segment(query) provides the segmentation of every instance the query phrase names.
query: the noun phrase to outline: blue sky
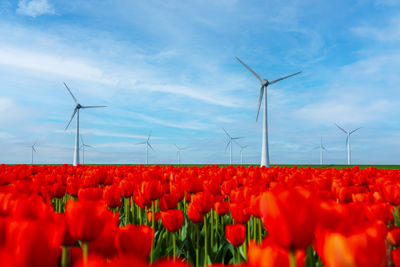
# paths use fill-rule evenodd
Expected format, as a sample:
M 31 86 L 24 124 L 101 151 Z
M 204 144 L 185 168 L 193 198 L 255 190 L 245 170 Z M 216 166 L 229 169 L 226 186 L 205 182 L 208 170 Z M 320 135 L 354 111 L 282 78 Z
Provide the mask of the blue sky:
M 234 57 L 239 57 L 262 76 L 270 80 L 302 70 L 302 74 L 268 87 L 269 137 L 271 164 L 310 164 L 319 162 L 319 151 L 312 149 L 318 145 L 321 135 L 328 151 L 325 157 L 326 163 L 339 164 L 346 163 L 345 135 L 334 126 L 335 122 L 348 130 L 364 127 L 352 135 L 352 161 L 356 164 L 400 164 L 400 0 L 281 1 L 197 0 L 190 1 L 54 0 L 1 0 L 0 7 L 0 163 L 30 163 L 30 145 L 37 140 L 35 162 L 40 163 L 72 163 L 75 121 L 64 131 L 75 104 L 63 85 L 64 80 L 82 105 L 108 105 L 103 109 L 82 110 L 80 116 L 81 132 L 85 142 L 94 147 L 86 150 L 85 159 L 86 163 L 145 163 L 145 146 L 135 144 L 144 141 L 152 131 L 151 143 L 155 150 L 150 153 L 150 163 L 175 163 L 177 159 L 175 144 L 189 147 L 181 154 L 183 163 L 229 163 L 229 151 L 225 151 L 227 140 L 223 127 L 234 136 L 244 136 L 240 144 L 249 146 L 244 150 L 244 163 L 259 163 L 261 148 L 261 122 L 256 123 L 259 82 Z M 236 144 L 233 148 L 233 163 L 239 163 L 239 148 Z

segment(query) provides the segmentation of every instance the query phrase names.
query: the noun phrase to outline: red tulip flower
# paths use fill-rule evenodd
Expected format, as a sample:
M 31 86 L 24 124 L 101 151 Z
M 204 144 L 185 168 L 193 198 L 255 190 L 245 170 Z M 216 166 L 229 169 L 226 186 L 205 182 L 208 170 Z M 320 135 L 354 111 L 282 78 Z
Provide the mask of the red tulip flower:
M 119 228 L 115 239 L 115 243 L 121 255 L 125 255 L 126 256 L 130 255 L 140 257 L 148 258 L 151 252 L 152 246 L 153 244 L 154 232 L 152 228 L 144 225 L 138 226 L 130 224 L 126 226 Z
M 112 186 L 106 186 L 103 191 L 103 199 L 109 208 L 113 209 L 114 208 L 121 207 L 122 203 L 121 202 L 121 195 L 120 191 L 118 187 L 114 185 L 110 185 Z
M 183 214 L 181 210 L 167 210 L 169 211 L 161 212 L 161 219 L 164 226 L 169 232 L 177 232 L 182 227 L 184 220 Z
M 226 228 L 225 234 L 228 241 L 235 247 L 241 246 L 244 242 L 246 237 L 246 226 L 245 226 L 241 224 L 235 224 L 231 225 L 227 225 Z
M 251 216 L 250 209 L 247 204 L 248 203 L 243 202 L 239 202 L 241 203 L 231 203 L 230 206 L 230 210 L 233 220 L 238 224 L 246 224 L 249 220 Z
M 228 213 L 229 211 L 229 202 L 225 201 L 220 201 L 222 202 L 215 202 L 214 205 L 214 209 L 218 215 L 222 216 Z
M 393 250 L 392 253 L 392 260 L 395 267 L 400 267 L 400 248 L 397 248 Z
M 161 213 L 159 212 L 155 212 L 154 215 L 154 221 L 157 222 L 161 219 Z M 153 212 L 149 211 L 147 213 L 147 220 L 150 224 L 152 221 L 152 213 Z
M 187 210 L 187 215 L 190 220 L 195 223 L 202 223 L 204 220 L 204 215 L 199 212 L 196 207 L 196 206 L 193 205 L 193 203 L 189 203 Z
M 192 201 L 193 205 L 195 205 L 198 211 L 203 214 L 207 214 L 211 209 L 213 206 L 213 195 L 207 192 L 202 192 L 192 195 Z
M 260 202 L 263 222 L 271 238 L 281 246 L 287 249 L 304 248 L 308 247 L 312 242 L 314 238 L 314 232 L 317 222 L 317 205 L 316 201 L 310 192 L 304 189 L 298 187 L 287 190 L 276 190 L 273 192 L 268 192 L 263 194 Z
M 112 219 L 112 214 L 103 201 L 77 201 L 69 200 L 66 205 L 66 219 L 72 236 L 77 239 L 84 242 L 89 242 L 95 240 L 99 236 L 107 222 Z
M 161 211 L 165 211 L 171 209 L 175 209 L 177 208 L 178 200 L 178 196 L 172 193 L 169 194 L 164 194 L 160 199 L 158 204 Z

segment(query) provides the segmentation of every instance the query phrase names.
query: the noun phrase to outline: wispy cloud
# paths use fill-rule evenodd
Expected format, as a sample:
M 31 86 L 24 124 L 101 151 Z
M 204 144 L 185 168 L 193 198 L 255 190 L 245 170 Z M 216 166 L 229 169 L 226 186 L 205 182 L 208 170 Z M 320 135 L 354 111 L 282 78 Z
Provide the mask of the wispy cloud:
M 46 14 L 53 14 L 56 12 L 51 4 L 49 4 L 47 0 L 19 0 L 18 5 L 17 12 L 20 14 L 30 16 L 36 18 L 34 17 L 40 16 Z

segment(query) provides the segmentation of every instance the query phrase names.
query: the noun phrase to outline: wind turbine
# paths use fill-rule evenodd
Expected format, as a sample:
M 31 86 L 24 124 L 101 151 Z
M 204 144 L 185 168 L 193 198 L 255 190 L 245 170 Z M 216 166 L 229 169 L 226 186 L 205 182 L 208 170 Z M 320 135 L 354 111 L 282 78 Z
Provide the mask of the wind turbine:
M 81 164 L 85 164 L 84 159 L 84 158 L 85 152 L 84 154 L 85 149 L 83 148 L 88 147 L 93 148 L 93 146 L 85 144 L 83 139 L 81 134 L 80 136 L 82 144 L 81 148 L 82 148 L 83 159 L 83 163 Z
M 187 147 L 179 148 L 181 147 L 178 147 L 175 143 L 175 147 L 177 148 L 178 161 L 178 165 L 180 165 L 180 152 L 183 150 L 187 149 Z
M 335 122 L 335 125 L 347 135 L 346 141 L 348 156 L 348 165 L 351 165 L 351 152 L 350 139 L 350 135 L 355 132 L 361 128 L 363 127 L 361 127 L 357 128 L 352 131 L 347 131 L 345 130 L 337 124 Z
M 259 80 L 261 84 L 257 115 L 256 120 L 257 122 L 263 96 L 264 97 L 263 114 L 263 120 L 262 141 L 261 162 L 261 166 L 269 167 L 270 165 L 268 146 L 268 134 L 267 111 L 267 94 L 266 90 L 268 86 L 278 82 L 285 79 L 301 73 L 299 72 L 286 76 L 277 79 L 270 82 L 266 79 L 264 79 L 237 57 L 235 58 L 245 67 Z
M 137 143 L 137 145 L 142 144 L 146 144 L 146 165 L 148 165 L 148 158 L 149 146 L 154 152 L 154 150 L 149 142 L 151 135 L 151 131 L 146 141 L 144 142 Z
M 230 144 L 230 166 L 232 163 L 232 141 L 235 140 L 243 138 L 244 137 L 233 137 L 230 135 L 229 134 L 224 128 L 222 128 L 226 134 L 229 138 L 229 140 L 227 144 L 226 149 L 227 149 Z
M 327 151 L 327 150 L 323 145 L 322 141 L 322 137 L 321 135 L 320 145 L 315 147 L 314 149 L 320 149 L 320 165 L 324 164 L 323 163 L 323 150 Z
M 65 129 L 66 131 L 69 126 L 71 122 L 75 115 L 76 114 L 77 114 L 77 118 L 76 133 L 75 144 L 74 153 L 73 166 L 77 166 L 80 163 L 79 158 L 79 111 L 80 109 L 93 108 L 98 108 L 107 107 L 105 106 L 85 106 L 81 105 L 72 93 L 64 81 L 64 84 L 66 88 L 70 94 L 74 101 L 76 105 L 72 114 L 71 118 L 68 123 Z
M 33 158 L 34 152 L 37 153 L 36 149 L 35 148 L 36 143 L 37 145 L 37 141 L 35 141 L 33 145 L 31 147 L 32 151 L 31 152 L 31 165 L 33 165 Z
M 241 149 L 240 148 L 240 153 L 241 163 L 240 163 L 242 166 L 243 162 L 243 150 L 248 147 L 247 145 L 243 146 L 241 146 L 238 142 L 238 146 L 239 145 Z

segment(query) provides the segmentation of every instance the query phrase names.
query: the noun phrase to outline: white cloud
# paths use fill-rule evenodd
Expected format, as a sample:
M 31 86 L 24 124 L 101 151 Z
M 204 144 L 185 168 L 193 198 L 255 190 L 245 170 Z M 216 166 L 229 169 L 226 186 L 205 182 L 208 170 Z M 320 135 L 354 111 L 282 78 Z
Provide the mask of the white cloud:
M 353 32 L 357 35 L 361 37 L 374 39 L 380 42 L 391 42 L 400 41 L 400 15 L 398 15 L 391 18 L 388 23 L 385 27 L 365 26 L 361 26 L 353 28 L 352 29 Z
M 47 0 L 32 0 L 30 1 L 26 0 L 20 0 L 18 3 L 17 13 L 24 15 L 30 16 L 36 18 L 34 17 L 40 16 L 46 14 L 54 14 L 55 12 L 54 8 L 49 4 Z

